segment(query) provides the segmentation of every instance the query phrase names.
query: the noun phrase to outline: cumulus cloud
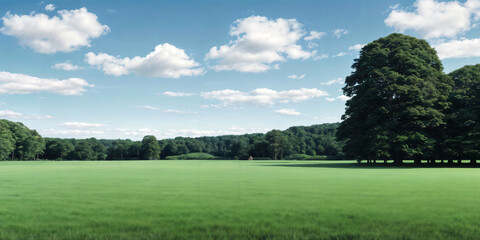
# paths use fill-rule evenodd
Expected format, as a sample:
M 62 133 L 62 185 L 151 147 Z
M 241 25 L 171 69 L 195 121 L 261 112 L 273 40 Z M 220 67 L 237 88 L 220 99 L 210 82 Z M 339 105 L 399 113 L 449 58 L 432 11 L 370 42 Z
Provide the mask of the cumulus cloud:
M 189 111 L 185 111 L 174 109 L 167 109 L 162 111 L 163 113 L 167 113 L 182 114 L 197 114 L 197 112 Z
M 308 48 L 315 48 L 319 46 L 320 45 L 314 42 L 308 42 L 307 45 Z
M 45 10 L 48 11 L 52 11 L 56 9 L 55 5 L 53 4 L 48 4 L 45 6 Z
M 27 94 L 35 92 L 51 92 L 60 94 L 65 95 L 82 95 L 86 91 L 85 87 L 94 87 L 86 81 L 82 79 L 78 78 L 70 78 L 65 80 L 51 79 L 47 79 L 39 78 L 23 74 L 19 74 L 6 72 L 0 72 L 0 93 L 17 94 Z
M 40 115 L 32 114 L 28 115 L 21 113 L 16 112 L 9 110 L 0 110 L 0 118 L 11 119 L 49 119 L 53 118 L 52 116 L 48 115 Z
M 475 39 L 469 39 L 453 40 L 435 45 L 434 47 L 436 50 L 440 59 L 455 58 L 478 57 L 480 57 L 480 37 Z
M 42 13 L 27 15 L 22 15 L 12 14 L 9 12 L 2 18 L 3 22 L 3 26 L 0 30 L 5 35 L 16 37 L 21 45 L 27 46 L 39 53 L 50 54 L 58 52 L 70 52 L 76 50 L 81 47 L 89 46 L 92 39 L 97 38 L 109 31 L 109 27 L 99 23 L 95 14 L 88 12 L 86 8 L 81 8 L 74 10 L 64 10 L 58 11 L 58 16 L 50 17 Z
M 325 36 L 326 34 L 325 32 L 311 31 L 310 31 L 309 35 L 305 37 L 304 36 L 304 40 L 309 41 L 317 39 L 319 39 Z
M 480 0 L 468 0 L 463 4 L 457 1 L 446 1 L 448 2 L 432 0 L 417 0 L 414 4 L 416 10 L 412 11 L 402 10 L 395 6 L 385 21 L 386 24 L 400 32 L 404 32 L 407 30 L 412 30 L 417 32 L 427 39 L 443 37 L 454 37 L 467 31 L 473 27 L 473 21 L 478 20 L 480 7 Z M 474 18 L 472 22 L 472 17 Z
M 324 59 L 329 57 L 329 55 L 327 54 L 322 54 L 317 56 L 316 57 L 315 55 L 314 60 L 319 60 Z
M 156 111 L 160 109 L 159 108 L 147 105 L 142 105 L 144 106 L 137 106 L 136 108 L 140 109 L 144 109 Z
M 69 128 L 82 129 L 96 128 L 100 127 L 105 126 L 104 124 L 94 123 L 76 122 L 65 122 L 59 125 L 62 126 Z
M 294 75 L 296 74 L 292 75 L 289 75 L 288 78 L 293 79 L 303 79 L 305 76 L 305 74 L 299 75 Z
M 359 51 L 367 44 L 356 44 L 354 45 L 349 47 L 348 49 L 351 50 L 355 51 Z
M 347 55 L 347 53 L 343 52 L 341 52 L 337 54 L 333 57 L 341 57 Z
M 204 69 L 198 67 L 199 63 L 196 62 L 187 55 L 184 50 L 167 43 L 156 45 L 154 52 L 151 52 L 144 57 L 137 56 L 132 58 L 120 58 L 104 53 L 97 54 L 90 52 L 85 55 L 85 61 L 89 64 L 103 70 L 105 74 L 119 76 L 129 74 L 130 72 L 142 76 L 158 78 L 178 78 L 182 76 L 194 76 L 204 74 Z
M 275 110 L 274 112 L 284 115 L 296 116 L 301 115 L 301 113 L 293 109 L 289 109 L 283 108 L 281 109 Z
M 139 139 L 146 135 L 155 135 L 158 139 L 173 138 L 178 136 L 187 137 L 215 136 L 226 135 L 239 135 L 251 133 L 263 133 L 267 132 L 272 129 L 258 128 L 246 128 L 235 126 L 231 126 L 230 128 L 219 130 L 192 129 L 172 129 L 162 130 L 150 128 L 128 129 L 112 129 L 113 134 L 135 139 L 135 138 Z
M 81 67 L 77 65 L 74 65 L 68 62 L 64 62 L 62 63 L 58 63 L 52 66 L 52 68 L 57 69 L 59 69 L 67 71 L 73 71 L 81 69 Z
M 285 61 L 286 58 L 293 59 L 307 59 L 315 56 L 316 51 L 311 52 L 303 50 L 297 43 L 305 34 L 301 24 L 294 19 L 286 19 L 280 18 L 272 20 L 262 16 L 252 16 L 250 17 L 236 20 L 230 30 L 230 35 L 235 38 L 228 45 L 216 46 L 212 47 L 206 55 L 205 60 L 219 60 L 213 67 L 216 71 L 229 70 L 234 70 L 242 72 L 264 72 L 272 68 L 275 62 Z
M 350 99 L 350 97 L 344 95 L 340 95 L 334 98 L 326 98 L 326 100 L 332 102 L 336 100 L 342 101 L 346 101 Z
M 349 31 L 345 29 L 335 29 L 333 33 L 336 38 L 339 38 L 349 33 Z
M 41 130 L 39 131 L 41 135 L 45 136 L 54 137 L 73 137 L 71 136 L 84 138 L 91 137 L 101 137 L 103 136 L 105 132 L 104 131 L 96 130 L 75 129 L 47 129 L 45 130 Z
M 229 89 L 207 92 L 203 92 L 199 95 L 206 99 L 212 99 L 216 100 L 221 101 L 224 106 L 236 104 L 252 104 L 256 105 L 267 106 L 279 103 L 298 102 L 321 97 L 329 95 L 324 91 L 314 88 L 309 89 L 305 88 L 288 90 L 284 91 L 276 91 L 271 89 L 265 88 L 259 88 L 253 90 L 249 92 L 243 92 Z
M 162 94 L 164 95 L 173 97 L 177 97 L 190 96 L 195 95 L 194 93 L 178 92 L 166 91 Z
M 335 98 L 341 101 L 346 101 L 350 99 L 350 97 L 344 95 L 340 95 Z
M 322 82 L 321 85 L 327 85 L 340 84 L 344 84 L 344 78 L 336 78 L 338 79 L 333 79 L 326 82 Z

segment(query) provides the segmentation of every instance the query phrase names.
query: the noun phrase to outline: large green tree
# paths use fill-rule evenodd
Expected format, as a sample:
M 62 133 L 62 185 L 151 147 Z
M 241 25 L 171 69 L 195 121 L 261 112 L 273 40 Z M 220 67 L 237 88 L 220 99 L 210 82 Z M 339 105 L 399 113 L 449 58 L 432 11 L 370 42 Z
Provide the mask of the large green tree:
M 74 150 L 74 146 L 73 145 L 70 141 L 62 139 L 54 138 L 52 139 L 46 139 L 46 146 L 45 153 L 44 157 L 47 159 L 56 160 L 63 160 L 68 154 Z
M 457 159 L 460 161 L 463 159 L 470 159 L 473 164 L 480 158 L 480 64 L 472 66 L 465 66 L 449 74 L 454 82 L 454 88 L 450 95 L 451 106 L 448 110 L 447 118 L 448 122 L 442 147 L 445 151 L 445 155 L 450 159 Z
M 148 135 L 143 138 L 141 148 L 141 152 L 144 159 L 151 160 L 160 159 L 160 147 L 158 142 L 155 136 L 151 135 Z
M 403 159 L 415 159 L 430 158 L 434 157 L 435 137 L 436 131 L 445 124 L 444 111 L 448 106 L 447 98 L 450 88 L 449 78 L 442 73 L 443 68 L 435 50 L 424 40 L 420 40 L 413 37 L 395 33 L 367 44 L 362 50 L 352 66 L 354 70 L 345 80 L 344 94 L 352 99 L 346 101 L 346 110 L 337 134 L 338 139 L 346 141 L 343 149 L 347 155 L 360 159 L 393 159 L 397 163 L 402 163 Z
M 268 148 L 272 158 L 276 160 L 277 159 L 282 159 L 285 153 L 288 153 L 292 148 L 291 142 L 290 144 L 287 137 L 287 136 L 279 130 L 272 130 L 268 132 L 267 132 L 265 136 L 266 140 L 268 144 Z
M 0 160 L 8 160 L 12 154 L 15 149 L 15 141 L 9 127 L 9 124 L 5 121 L 7 120 L 0 120 Z

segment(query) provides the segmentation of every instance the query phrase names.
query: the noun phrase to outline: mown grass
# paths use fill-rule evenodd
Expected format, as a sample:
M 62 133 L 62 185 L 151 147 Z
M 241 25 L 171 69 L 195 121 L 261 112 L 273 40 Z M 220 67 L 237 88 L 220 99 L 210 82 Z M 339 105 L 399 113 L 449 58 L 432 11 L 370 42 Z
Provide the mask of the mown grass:
M 355 164 L 334 162 L 266 161 L 193 161 L 63 162 L 0 162 L 0 239 L 477 239 L 480 234 L 480 168 L 357 168 Z

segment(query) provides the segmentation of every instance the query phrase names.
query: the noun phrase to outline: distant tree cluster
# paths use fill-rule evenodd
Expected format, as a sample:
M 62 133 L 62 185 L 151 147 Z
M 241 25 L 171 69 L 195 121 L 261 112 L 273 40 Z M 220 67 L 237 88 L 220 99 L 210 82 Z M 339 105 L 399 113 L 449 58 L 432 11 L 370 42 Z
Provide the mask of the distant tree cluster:
M 442 64 L 435 51 L 426 41 L 400 34 L 392 34 L 366 45 L 352 66 L 354 70 L 345 80 L 344 94 L 351 98 L 346 104 L 346 110 L 337 134 L 339 141 L 345 141 L 343 149 L 345 154 L 359 160 L 384 160 L 393 159 L 398 165 L 405 159 L 412 159 L 418 163 L 422 160 L 427 160 L 433 163 L 437 160 L 456 160 L 469 159 L 474 164 L 480 155 L 480 65 L 463 67 L 449 74 L 444 74 Z
M 209 156 L 195 153 L 203 153 L 226 159 L 248 159 L 251 155 L 256 159 L 282 159 L 289 157 L 302 155 L 330 157 L 337 159 L 343 157 L 341 142 L 336 141 L 335 135 L 338 127 L 338 123 L 316 125 L 305 127 L 292 127 L 284 131 L 273 130 L 265 134 L 228 135 L 224 136 L 191 138 L 181 137 L 170 139 L 157 140 L 155 136 L 149 135 L 145 136 L 142 141 L 97 139 L 93 138 L 83 139 L 42 138 L 35 130 L 30 130 L 21 123 L 17 123 L 6 120 L 0 120 L 0 160 L 36 160 L 40 159 L 59 160 L 144 160 L 165 159 L 176 159 L 172 156 L 191 154 L 185 157 L 200 156 Z
M 31 130 L 29 129 L 21 123 L 17 123 L 6 120 L 0 119 L 0 160 L 37 160 L 42 153 L 45 148 L 45 143 L 44 139 L 40 136 L 36 130 Z

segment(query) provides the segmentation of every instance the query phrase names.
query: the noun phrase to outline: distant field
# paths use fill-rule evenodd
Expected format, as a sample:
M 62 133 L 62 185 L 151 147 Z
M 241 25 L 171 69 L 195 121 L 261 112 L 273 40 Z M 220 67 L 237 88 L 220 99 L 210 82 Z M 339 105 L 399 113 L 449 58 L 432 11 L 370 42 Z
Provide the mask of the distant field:
M 480 235 L 480 168 L 360 168 L 351 162 L 251 161 L 191 161 L 63 162 L 0 162 L 0 239 L 352 239 L 478 239 Z

